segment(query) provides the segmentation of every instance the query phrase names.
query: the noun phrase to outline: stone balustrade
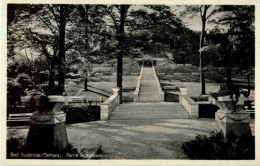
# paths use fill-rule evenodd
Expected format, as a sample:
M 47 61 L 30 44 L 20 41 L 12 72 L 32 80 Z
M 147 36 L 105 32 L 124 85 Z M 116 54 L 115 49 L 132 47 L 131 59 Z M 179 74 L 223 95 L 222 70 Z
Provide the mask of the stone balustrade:
M 160 100 L 163 101 L 164 101 L 164 92 L 163 92 L 158 78 L 156 74 L 156 72 L 154 66 L 152 66 L 153 72 L 154 73 L 154 77 L 156 81 L 157 88 L 160 96 Z
M 196 103 L 189 95 L 188 97 L 187 88 L 179 88 L 181 92 L 180 91 L 179 98 L 179 102 L 186 110 L 190 115 L 190 117 L 194 118 L 198 118 L 199 116 L 199 107 L 198 103 Z
M 100 105 L 101 108 L 100 117 L 101 120 L 108 120 L 111 112 L 119 105 L 119 95 L 118 97 L 119 88 L 112 88 L 113 92 L 113 95 L 112 95 L 106 100 L 102 103 Z
M 141 70 L 137 83 L 136 88 L 134 92 L 134 102 L 138 102 L 139 94 L 140 87 L 143 73 L 143 68 L 142 66 Z

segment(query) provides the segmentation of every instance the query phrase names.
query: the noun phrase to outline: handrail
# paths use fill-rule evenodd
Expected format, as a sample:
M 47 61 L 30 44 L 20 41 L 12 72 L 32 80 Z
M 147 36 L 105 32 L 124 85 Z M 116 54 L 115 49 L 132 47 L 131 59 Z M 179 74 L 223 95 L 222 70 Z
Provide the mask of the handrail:
M 143 66 L 141 69 L 140 75 L 139 75 L 137 83 L 136 88 L 134 92 L 134 102 L 137 102 L 139 97 L 139 94 L 141 83 L 143 72 Z
M 189 113 L 190 117 L 194 118 L 198 118 L 199 116 L 199 104 L 194 101 L 188 94 L 187 92 L 187 88 L 178 88 L 180 89 L 179 98 L 179 102 L 185 109 L 188 113 Z
M 199 107 L 198 103 L 195 102 L 190 96 L 186 95 L 181 95 L 180 93 L 180 103 L 190 115 L 190 117 L 194 118 L 198 118 L 199 116 L 198 117 L 199 111 Z
M 102 103 L 100 104 L 101 108 L 100 119 L 103 120 L 108 120 L 111 112 L 119 105 L 119 98 L 118 94 L 119 88 L 115 88 L 111 89 L 113 90 L 113 95 L 112 95 L 106 100 Z
M 164 101 L 164 92 L 163 92 L 158 78 L 156 74 L 156 72 L 154 66 L 152 66 L 153 72 L 157 87 L 159 95 L 160 95 L 160 100 L 163 101 Z

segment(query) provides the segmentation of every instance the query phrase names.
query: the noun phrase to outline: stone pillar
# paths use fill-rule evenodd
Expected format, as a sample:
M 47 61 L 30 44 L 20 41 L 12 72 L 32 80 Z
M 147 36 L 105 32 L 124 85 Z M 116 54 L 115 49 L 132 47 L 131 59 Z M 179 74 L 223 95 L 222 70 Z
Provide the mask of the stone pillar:
M 119 88 L 112 88 L 113 94 L 113 95 L 117 95 L 118 96 L 119 90 Z M 119 99 L 117 96 L 117 102 L 118 100 L 117 104 L 119 104 Z
M 32 114 L 30 121 L 30 127 L 27 138 L 26 145 L 26 150 L 29 152 L 42 153 L 40 152 L 58 153 L 66 149 L 68 144 L 65 120 L 66 122 L 66 114 L 60 110 L 64 105 L 65 100 L 63 96 L 56 96 L 50 100 L 46 95 L 45 97 L 41 96 L 36 103 L 37 110 Z M 61 104 L 59 100 L 63 100 Z M 56 103 L 54 101 L 56 97 Z
M 180 90 L 179 99 L 179 103 L 182 104 L 182 95 L 187 95 L 187 88 L 179 88 Z
M 107 103 L 102 103 L 100 106 L 100 120 L 108 120 L 109 116 L 109 104 Z
M 244 135 L 252 136 L 251 131 L 250 125 L 249 124 L 251 119 L 250 118 L 250 114 L 245 112 L 242 108 L 243 107 L 242 103 L 237 102 L 237 108 L 238 108 L 236 112 L 234 112 L 233 107 L 234 109 L 234 104 L 229 97 L 223 96 L 225 97 L 218 97 L 218 100 L 216 100 L 216 105 L 220 108 L 215 114 L 215 128 L 218 132 L 222 130 L 225 136 L 226 136 L 232 132 L 234 134 L 238 137 L 240 137 Z
M 195 102 L 196 103 L 191 103 L 190 106 L 191 106 L 190 110 L 191 114 L 190 113 L 191 118 L 199 118 L 199 104 Z

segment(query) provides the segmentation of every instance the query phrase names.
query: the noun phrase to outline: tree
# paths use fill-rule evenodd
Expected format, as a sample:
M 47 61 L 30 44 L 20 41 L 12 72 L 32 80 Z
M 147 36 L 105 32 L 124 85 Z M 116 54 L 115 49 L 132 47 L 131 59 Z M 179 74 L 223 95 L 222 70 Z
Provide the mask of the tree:
M 64 91 L 65 75 L 66 68 L 65 65 L 65 55 L 67 50 L 65 44 L 65 35 L 66 25 L 70 19 L 70 14 L 72 11 L 74 7 L 73 5 L 65 5 L 61 4 L 63 5 L 48 5 L 48 8 L 49 10 L 53 15 L 57 25 L 58 25 L 59 40 L 59 44 L 58 61 L 59 59 L 58 68 L 59 75 L 58 80 L 58 87 L 59 93 L 62 93 Z
M 66 62 L 68 66 L 72 65 L 77 64 L 82 75 L 85 79 L 85 84 L 87 81 L 88 73 L 90 72 L 91 68 L 89 64 L 92 63 L 97 63 L 104 62 L 107 58 L 106 54 L 110 51 L 107 51 L 110 49 L 108 43 L 110 43 L 107 38 L 111 38 L 111 34 L 106 30 L 107 24 L 104 18 L 106 13 L 103 5 L 76 5 L 76 11 L 72 13 L 71 17 L 74 17 L 71 21 L 71 31 L 67 33 L 67 39 L 74 43 L 75 43 L 70 52 L 67 53 L 67 58 Z
M 66 25 L 69 21 L 70 17 L 69 16 L 73 9 L 73 5 L 16 5 L 10 8 L 10 10 L 17 8 L 18 20 L 13 24 L 7 23 L 11 26 L 8 27 L 14 26 L 16 29 L 10 29 L 9 33 L 10 32 L 14 32 L 13 37 L 19 40 L 15 40 L 16 46 L 14 46 L 21 50 L 30 48 L 32 51 L 36 51 L 46 56 L 49 64 L 49 77 L 50 75 L 49 84 L 51 88 L 54 84 L 54 78 L 53 80 L 54 72 L 54 66 L 57 65 L 59 66 L 59 77 L 58 81 L 59 93 L 61 93 L 64 89 L 65 67 L 65 55 L 66 51 L 70 48 L 70 45 L 66 43 L 65 39 Z M 10 21 L 8 22 L 13 22 L 12 14 L 10 14 Z M 13 11 L 9 11 L 12 13 Z M 17 30 L 16 32 L 13 30 Z
M 183 12 L 182 13 L 183 17 L 185 15 L 191 15 L 191 17 L 193 17 L 199 13 L 201 19 L 202 27 L 200 41 L 200 49 L 202 49 L 205 45 L 206 26 L 207 21 L 218 11 L 214 9 L 214 10 L 209 11 L 209 10 L 211 7 L 211 5 L 200 5 L 198 6 L 186 6 L 186 10 Z M 201 95 L 206 94 L 205 85 L 205 77 L 204 75 L 206 68 L 204 68 L 204 64 L 205 65 L 203 60 L 204 58 L 203 52 L 200 51 L 199 54 L 200 63 L 199 63 L 200 68 L 200 72 L 201 90 Z
M 178 30 L 179 28 L 183 29 L 184 27 L 181 21 L 173 14 L 168 6 L 162 5 L 149 5 L 143 6 L 139 8 L 130 10 L 130 5 L 113 5 L 107 7 L 106 10 L 110 18 L 110 28 L 114 31 L 115 37 L 117 41 L 117 57 L 118 61 L 117 70 L 117 86 L 120 88 L 119 95 L 122 99 L 122 77 L 123 73 L 122 68 L 122 58 L 125 54 L 126 51 L 130 53 L 140 49 L 137 48 L 143 49 L 141 50 L 147 53 L 158 54 L 163 51 L 169 51 L 169 40 L 174 36 L 178 34 Z
M 126 37 L 125 32 L 125 23 L 127 15 L 128 10 L 130 7 L 130 5 L 114 5 L 106 7 L 106 10 L 111 19 L 113 23 L 113 25 L 112 26 L 116 33 L 115 34 L 117 41 L 118 41 L 117 46 L 118 51 L 117 58 L 117 86 L 119 89 L 119 102 L 121 105 L 122 101 L 122 90 L 123 86 L 122 85 L 123 67 L 123 57 L 125 53 L 125 41 Z
M 175 14 L 171 12 L 170 6 L 160 5 L 145 5 L 140 9 L 136 10 L 132 10 L 129 15 L 131 17 L 127 23 L 127 31 L 129 31 L 129 37 L 133 36 L 138 38 L 141 42 L 137 43 L 137 46 L 142 46 L 144 53 L 153 54 L 157 55 L 163 53 L 165 50 L 166 52 L 170 51 L 170 44 L 173 39 L 181 33 L 183 32 L 184 26 L 181 21 L 181 20 L 177 18 Z
M 247 69 L 247 73 L 248 71 L 248 67 L 250 66 L 254 66 L 255 52 L 254 54 L 255 46 L 255 26 L 254 28 L 255 22 L 254 24 L 255 18 L 255 10 L 254 6 L 241 6 L 238 5 L 234 6 L 221 6 L 218 8 L 218 12 L 223 14 L 214 20 L 214 23 L 227 27 L 226 29 L 226 33 L 228 34 L 230 42 L 233 44 L 238 53 L 238 59 L 240 59 L 240 62 L 243 67 L 243 68 Z

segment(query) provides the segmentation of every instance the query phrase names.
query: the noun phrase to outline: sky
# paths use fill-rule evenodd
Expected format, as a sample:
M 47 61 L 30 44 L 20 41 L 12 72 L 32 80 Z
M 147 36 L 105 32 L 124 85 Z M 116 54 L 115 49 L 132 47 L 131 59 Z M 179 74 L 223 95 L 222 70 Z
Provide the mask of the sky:
M 176 14 L 178 16 L 179 16 L 186 26 L 192 30 L 197 31 L 201 31 L 202 27 L 201 19 L 199 15 L 199 12 L 198 15 L 193 17 L 194 18 L 190 18 L 190 16 L 181 17 L 180 15 L 180 11 L 181 12 L 185 10 L 185 6 L 184 5 L 180 5 L 176 6 L 177 5 L 170 5 L 172 6 L 168 6 L 170 7 L 172 12 Z M 206 26 L 206 31 L 207 29 L 209 30 L 213 29 L 215 25 L 207 23 Z M 135 10 L 138 9 L 143 8 L 139 5 L 135 5 L 131 7 L 135 9 Z M 212 7 L 208 9 L 208 13 L 210 13 L 212 11 Z
M 199 15 L 197 15 L 192 18 L 190 18 L 190 16 L 181 17 L 186 26 L 191 29 L 195 31 L 201 31 L 202 27 L 202 24 L 201 19 L 199 13 L 197 14 Z M 171 9 L 178 17 L 180 13 L 181 12 L 185 10 L 185 6 L 181 5 L 183 6 L 179 6 L 173 5 L 175 6 L 170 6 Z M 206 26 L 206 31 L 207 29 L 209 30 L 213 29 L 215 25 L 213 24 L 207 23 Z M 211 12 L 213 7 L 212 7 L 208 9 L 208 13 L 210 13 Z M 216 17 L 217 16 L 213 16 L 212 18 Z

